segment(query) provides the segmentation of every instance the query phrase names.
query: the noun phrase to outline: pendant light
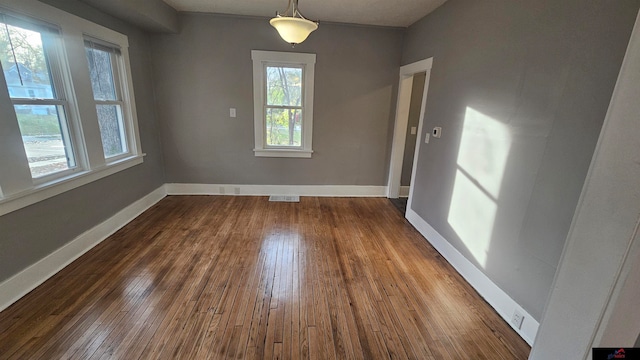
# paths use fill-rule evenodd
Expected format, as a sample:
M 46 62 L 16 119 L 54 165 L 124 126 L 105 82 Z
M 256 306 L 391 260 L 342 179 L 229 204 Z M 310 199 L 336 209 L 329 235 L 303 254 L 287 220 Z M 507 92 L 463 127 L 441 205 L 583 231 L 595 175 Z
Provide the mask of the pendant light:
M 308 37 L 311 32 L 315 31 L 318 27 L 318 23 L 307 19 L 298 11 L 298 0 L 289 0 L 288 6 L 283 14 L 277 13 L 275 17 L 270 20 L 270 24 L 277 30 L 282 39 L 294 46 L 304 41 Z

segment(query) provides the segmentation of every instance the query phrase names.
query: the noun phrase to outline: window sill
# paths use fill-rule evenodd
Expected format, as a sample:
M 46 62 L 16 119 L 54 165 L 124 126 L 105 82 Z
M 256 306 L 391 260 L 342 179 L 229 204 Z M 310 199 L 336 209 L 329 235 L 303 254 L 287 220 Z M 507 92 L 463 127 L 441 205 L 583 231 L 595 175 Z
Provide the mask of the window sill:
M 34 187 L 21 192 L 9 195 L 5 197 L 0 197 L 0 216 L 1 216 L 52 197 L 124 170 L 142 163 L 145 154 L 127 157 L 107 164 L 101 167 L 76 173 L 44 183 L 35 185 Z
M 311 158 L 313 151 L 311 150 L 275 149 L 254 149 L 254 153 L 256 157 L 277 157 L 298 158 Z

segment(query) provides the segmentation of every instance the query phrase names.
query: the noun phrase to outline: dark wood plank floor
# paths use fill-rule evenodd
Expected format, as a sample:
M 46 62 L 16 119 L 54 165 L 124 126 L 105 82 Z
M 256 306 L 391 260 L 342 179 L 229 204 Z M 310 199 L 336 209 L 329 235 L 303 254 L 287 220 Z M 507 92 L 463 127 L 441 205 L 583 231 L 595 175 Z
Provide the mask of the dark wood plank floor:
M 387 199 L 319 198 L 303 197 L 300 203 L 273 203 L 261 197 L 169 196 L 0 314 L 0 358 L 5 359 L 207 358 L 294 359 L 525 359 L 531 350 L 424 239 L 405 220 Z

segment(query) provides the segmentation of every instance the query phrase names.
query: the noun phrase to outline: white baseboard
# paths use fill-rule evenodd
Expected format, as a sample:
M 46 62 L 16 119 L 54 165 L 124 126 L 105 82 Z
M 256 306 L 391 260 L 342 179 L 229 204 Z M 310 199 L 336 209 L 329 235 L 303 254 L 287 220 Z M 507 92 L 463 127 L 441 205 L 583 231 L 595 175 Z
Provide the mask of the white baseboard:
M 104 240 L 162 199 L 167 195 L 296 195 L 346 197 L 384 197 L 386 193 L 386 186 L 366 186 L 290 185 L 236 185 L 196 184 L 166 184 L 135 202 L 100 224 L 82 234 L 59 249 L 0 284 L 0 311 L 5 309 L 79 257 Z M 529 345 L 533 344 L 539 325 L 537 321 L 459 252 L 422 218 L 411 209 L 407 209 L 406 218 L 434 247 L 485 299 L 512 328 L 514 326 L 510 321 L 514 311 L 518 310 L 525 316 L 521 329 L 513 328 Z
M 149 194 L 123 209 L 110 218 L 85 232 L 52 253 L 0 284 L 0 311 L 5 309 L 22 297 L 54 275 L 76 259 L 117 231 L 166 196 L 165 187 L 161 186 Z
M 197 184 L 169 183 L 165 185 L 167 195 L 234 195 L 257 196 L 282 195 L 318 196 L 339 197 L 386 197 L 386 186 L 369 186 L 347 185 L 244 185 L 222 184 Z
M 413 211 L 408 209 L 406 217 L 478 292 L 498 313 L 529 345 L 533 344 L 539 324 L 535 319 L 461 254 L 436 231 Z M 323 196 L 342 197 L 386 197 L 386 186 L 318 185 L 244 185 L 222 184 L 193 184 L 169 183 L 165 185 L 167 195 L 251 195 L 256 196 L 279 195 Z M 521 329 L 516 329 L 510 321 L 515 309 L 524 315 L 524 320 Z M 400 187 L 400 196 L 408 196 L 409 186 Z
M 496 311 L 529 345 L 533 345 L 539 325 L 537 321 L 507 294 L 494 283 L 479 269 L 468 260 L 440 234 L 414 211 L 409 208 L 406 213 L 406 218 L 431 244 L 465 279 Z M 511 321 L 512 316 L 515 310 L 517 310 L 524 315 L 524 320 L 520 329 L 515 328 Z

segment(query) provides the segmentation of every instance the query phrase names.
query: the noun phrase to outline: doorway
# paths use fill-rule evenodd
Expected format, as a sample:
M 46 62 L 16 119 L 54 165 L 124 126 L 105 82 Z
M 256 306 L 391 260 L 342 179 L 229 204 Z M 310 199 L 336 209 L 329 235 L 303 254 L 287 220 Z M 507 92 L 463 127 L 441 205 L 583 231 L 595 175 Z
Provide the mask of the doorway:
M 420 142 L 427 94 L 432 58 L 430 58 L 400 67 L 400 77 L 393 139 L 387 190 L 387 196 L 404 214 L 406 211 L 406 205 L 411 193 L 412 174 L 414 170 Z

